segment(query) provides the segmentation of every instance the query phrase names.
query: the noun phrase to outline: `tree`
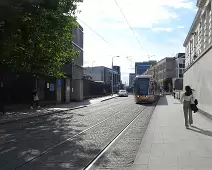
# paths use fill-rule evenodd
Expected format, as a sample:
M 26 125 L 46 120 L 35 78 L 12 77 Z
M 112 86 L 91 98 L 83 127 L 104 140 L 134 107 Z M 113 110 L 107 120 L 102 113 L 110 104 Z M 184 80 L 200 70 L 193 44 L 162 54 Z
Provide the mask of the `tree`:
M 163 80 L 163 86 L 165 91 L 168 91 L 172 89 L 168 89 L 172 87 L 172 82 L 172 78 L 165 78 L 167 79 Z M 170 85 L 171 87 L 169 87 L 169 83 Z
M 11 68 L 16 72 L 27 72 L 38 76 L 41 75 L 51 75 L 57 77 L 64 76 L 63 69 L 64 64 L 72 62 L 79 54 L 76 50 L 75 52 L 70 40 L 73 38 L 72 31 L 73 28 L 78 26 L 76 21 L 75 14 L 77 7 L 77 3 L 83 0 L 18 0 L 9 0 L 15 4 L 13 5 L 3 12 L 7 13 L 6 17 L 1 17 L 0 26 L 1 35 L 0 46 L 0 63 Z

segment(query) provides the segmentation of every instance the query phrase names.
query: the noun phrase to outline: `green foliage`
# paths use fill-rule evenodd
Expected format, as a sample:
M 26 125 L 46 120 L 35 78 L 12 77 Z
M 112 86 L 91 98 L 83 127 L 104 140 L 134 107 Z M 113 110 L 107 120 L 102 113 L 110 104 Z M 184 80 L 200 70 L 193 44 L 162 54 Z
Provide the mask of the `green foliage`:
M 169 89 L 169 83 L 172 87 L 172 78 L 165 78 L 167 79 L 163 80 L 163 86 L 166 91 L 170 90 Z
M 8 66 L 16 72 L 28 72 L 37 75 L 51 75 L 57 77 L 64 76 L 63 69 L 64 64 L 73 62 L 74 57 L 78 57 L 79 53 L 74 51 L 71 41 L 74 38 L 72 34 L 72 29 L 78 26 L 76 21 L 75 14 L 77 2 L 82 0 L 37 0 L 36 3 L 17 3 L 8 11 L 9 15 L 0 22 L 0 26 L 2 29 L 0 44 L 0 63 Z M 70 14 L 65 14 L 68 10 Z

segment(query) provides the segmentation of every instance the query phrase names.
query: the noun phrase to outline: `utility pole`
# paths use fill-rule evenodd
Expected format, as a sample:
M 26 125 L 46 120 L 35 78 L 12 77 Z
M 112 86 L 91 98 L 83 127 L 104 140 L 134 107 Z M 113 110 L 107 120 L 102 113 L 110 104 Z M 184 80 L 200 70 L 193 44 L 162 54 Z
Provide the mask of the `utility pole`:
M 93 66 L 95 62 L 96 61 L 92 61 L 92 68 Z

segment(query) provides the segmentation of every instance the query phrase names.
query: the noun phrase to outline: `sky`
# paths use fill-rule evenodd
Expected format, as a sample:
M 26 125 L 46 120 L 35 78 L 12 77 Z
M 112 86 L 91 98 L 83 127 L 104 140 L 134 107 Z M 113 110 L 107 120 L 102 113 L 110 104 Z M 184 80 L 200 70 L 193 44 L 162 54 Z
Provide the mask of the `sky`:
M 122 82 L 128 84 L 129 78 L 129 73 L 135 73 L 134 62 L 146 61 L 150 59 L 153 60 L 159 60 L 166 57 L 171 57 L 180 52 L 184 52 L 183 44 L 197 11 L 196 0 L 84 0 L 84 2 L 79 4 L 77 15 L 79 24 L 84 28 L 84 67 L 101 66 L 112 67 L 112 56 L 120 56 L 114 58 L 114 65 L 119 65 L 121 69 Z

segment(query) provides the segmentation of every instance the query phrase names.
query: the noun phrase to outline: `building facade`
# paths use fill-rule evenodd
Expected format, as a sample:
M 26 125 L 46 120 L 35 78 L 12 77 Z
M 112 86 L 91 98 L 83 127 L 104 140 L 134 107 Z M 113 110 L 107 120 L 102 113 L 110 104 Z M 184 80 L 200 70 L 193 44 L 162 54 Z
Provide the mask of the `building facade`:
M 156 79 L 158 82 L 158 65 L 156 65 L 154 66 L 149 69 L 144 73 L 142 74 L 145 75 L 152 75 L 154 79 Z
M 178 55 L 177 53 L 175 57 L 176 65 L 175 69 L 176 75 L 174 79 L 173 77 L 173 88 L 177 90 L 182 90 L 183 88 L 183 76 L 185 69 L 185 53 L 178 53 Z
M 64 93 L 58 89 L 57 96 L 58 96 L 57 100 L 60 101 L 60 100 L 64 101 L 64 97 L 65 95 L 66 101 L 72 100 L 76 100 L 79 101 L 83 100 L 83 56 L 84 50 L 83 52 L 83 47 L 84 39 L 83 41 L 84 34 L 82 26 L 78 25 L 80 26 L 77 28 L 73 28 L 72 33 L 75 37 L 73 38 L 71 42 L 74 48 L 74 50 L 79 52 L 79 57 L 74 58 L 73 62 L 65 65 L 64 68 L 64 70 L 68 78 L 63 82 L 66 90 L 66 92 Z
M 157 63 L 157 79 L 160 85 L 163 86 L 163 84 L 164 80 L 171 79 L 175 78 L 176 74 L 176 62 L 174 57 L 167 57 L 161 60 Z
M 117 71 L 110 69 L 112 68 L 103 67 L 105 66 L 101 66 L 97 67 L 85 67 L 84 70 L 84 75 L 92 77 L 92 80 L 98 82 L 102 82 L 106 84 L 110 84 L 112 88 L 112 74 L 113 76 L 113 89 L 114 87 L 113 91 L 115 92 L 119 90 L 121 84 L 120 79 L 120 75 Z
M 195 96 L 199 102 L 198 106 L 200 110 L 208 113 L 212 113 L 212 103 L 211 105 L 212 97 L 212 69 L 211 65 L 212 61 L 211 55 L 212 56 L 212 17 L 211 11 L 212 5 L 212 0 L 198 0 L 197 3 L 198 10 L 195 17 L 187 36 L 184 42 L 185 52 L 185 64 L 184 81 L 183 86 L 190 85 L 195 91 Z
M 122 83 L 121 82 L 121 70 L 120 66 L 113 66 L 113 70 L 114 70 L 119 74 L 118 78 L 118 82 Z
M 67 77 L 68 78 L 63 78 L 57 79 L 52 76 L 42 76 L 38 78 L 34 76 L 29 73 L 24 73 L 19 75 L 15 73 L 11 70 L 7 68 L 7 72 L 6 75 L 3 75 L 4 80 L 4 99 L 6 104 L 24 104 L 30 102 L 32 97 L 32 91 L 35 87 L 38 91 L 39 98 L 40 104 L 44 102 L 45 103 L 68 102 L 72 100 L 83 100 L 83 82 L 82 80 L 83 74 L 83 29 L 84 28 L 80 27 L 75 29 L 71 32 L 77 37 L 71 41 L 73 45 L 75 50 L 80 52 L 80 56 L 75 59 L 73 63 L 66 64 L 64 67 L 64 71 Z M 1 77 L 1 70 L 0 72 L 0 81 L 2 76 Z M 2 68 L 2 66 L 0 66 L 0 71 Z
M 142 75 L 144 73 L 150 68 L 157 64 L 157 61 L 153 60 L 149 60 L 151 61 L 140 62 L 136 62 L 135 65 L 135 74 L 138 75 Z
M 183 79 L 183 75 L 185 70 L 185 53 L 178 53 L 175 58 L 176 64 L 176 74 L 175 78 L 178 79 Z
M 135 73 L 129 73 L 129 87 L 132 87 L 134 82 L 135 77 L 136 77 Z

